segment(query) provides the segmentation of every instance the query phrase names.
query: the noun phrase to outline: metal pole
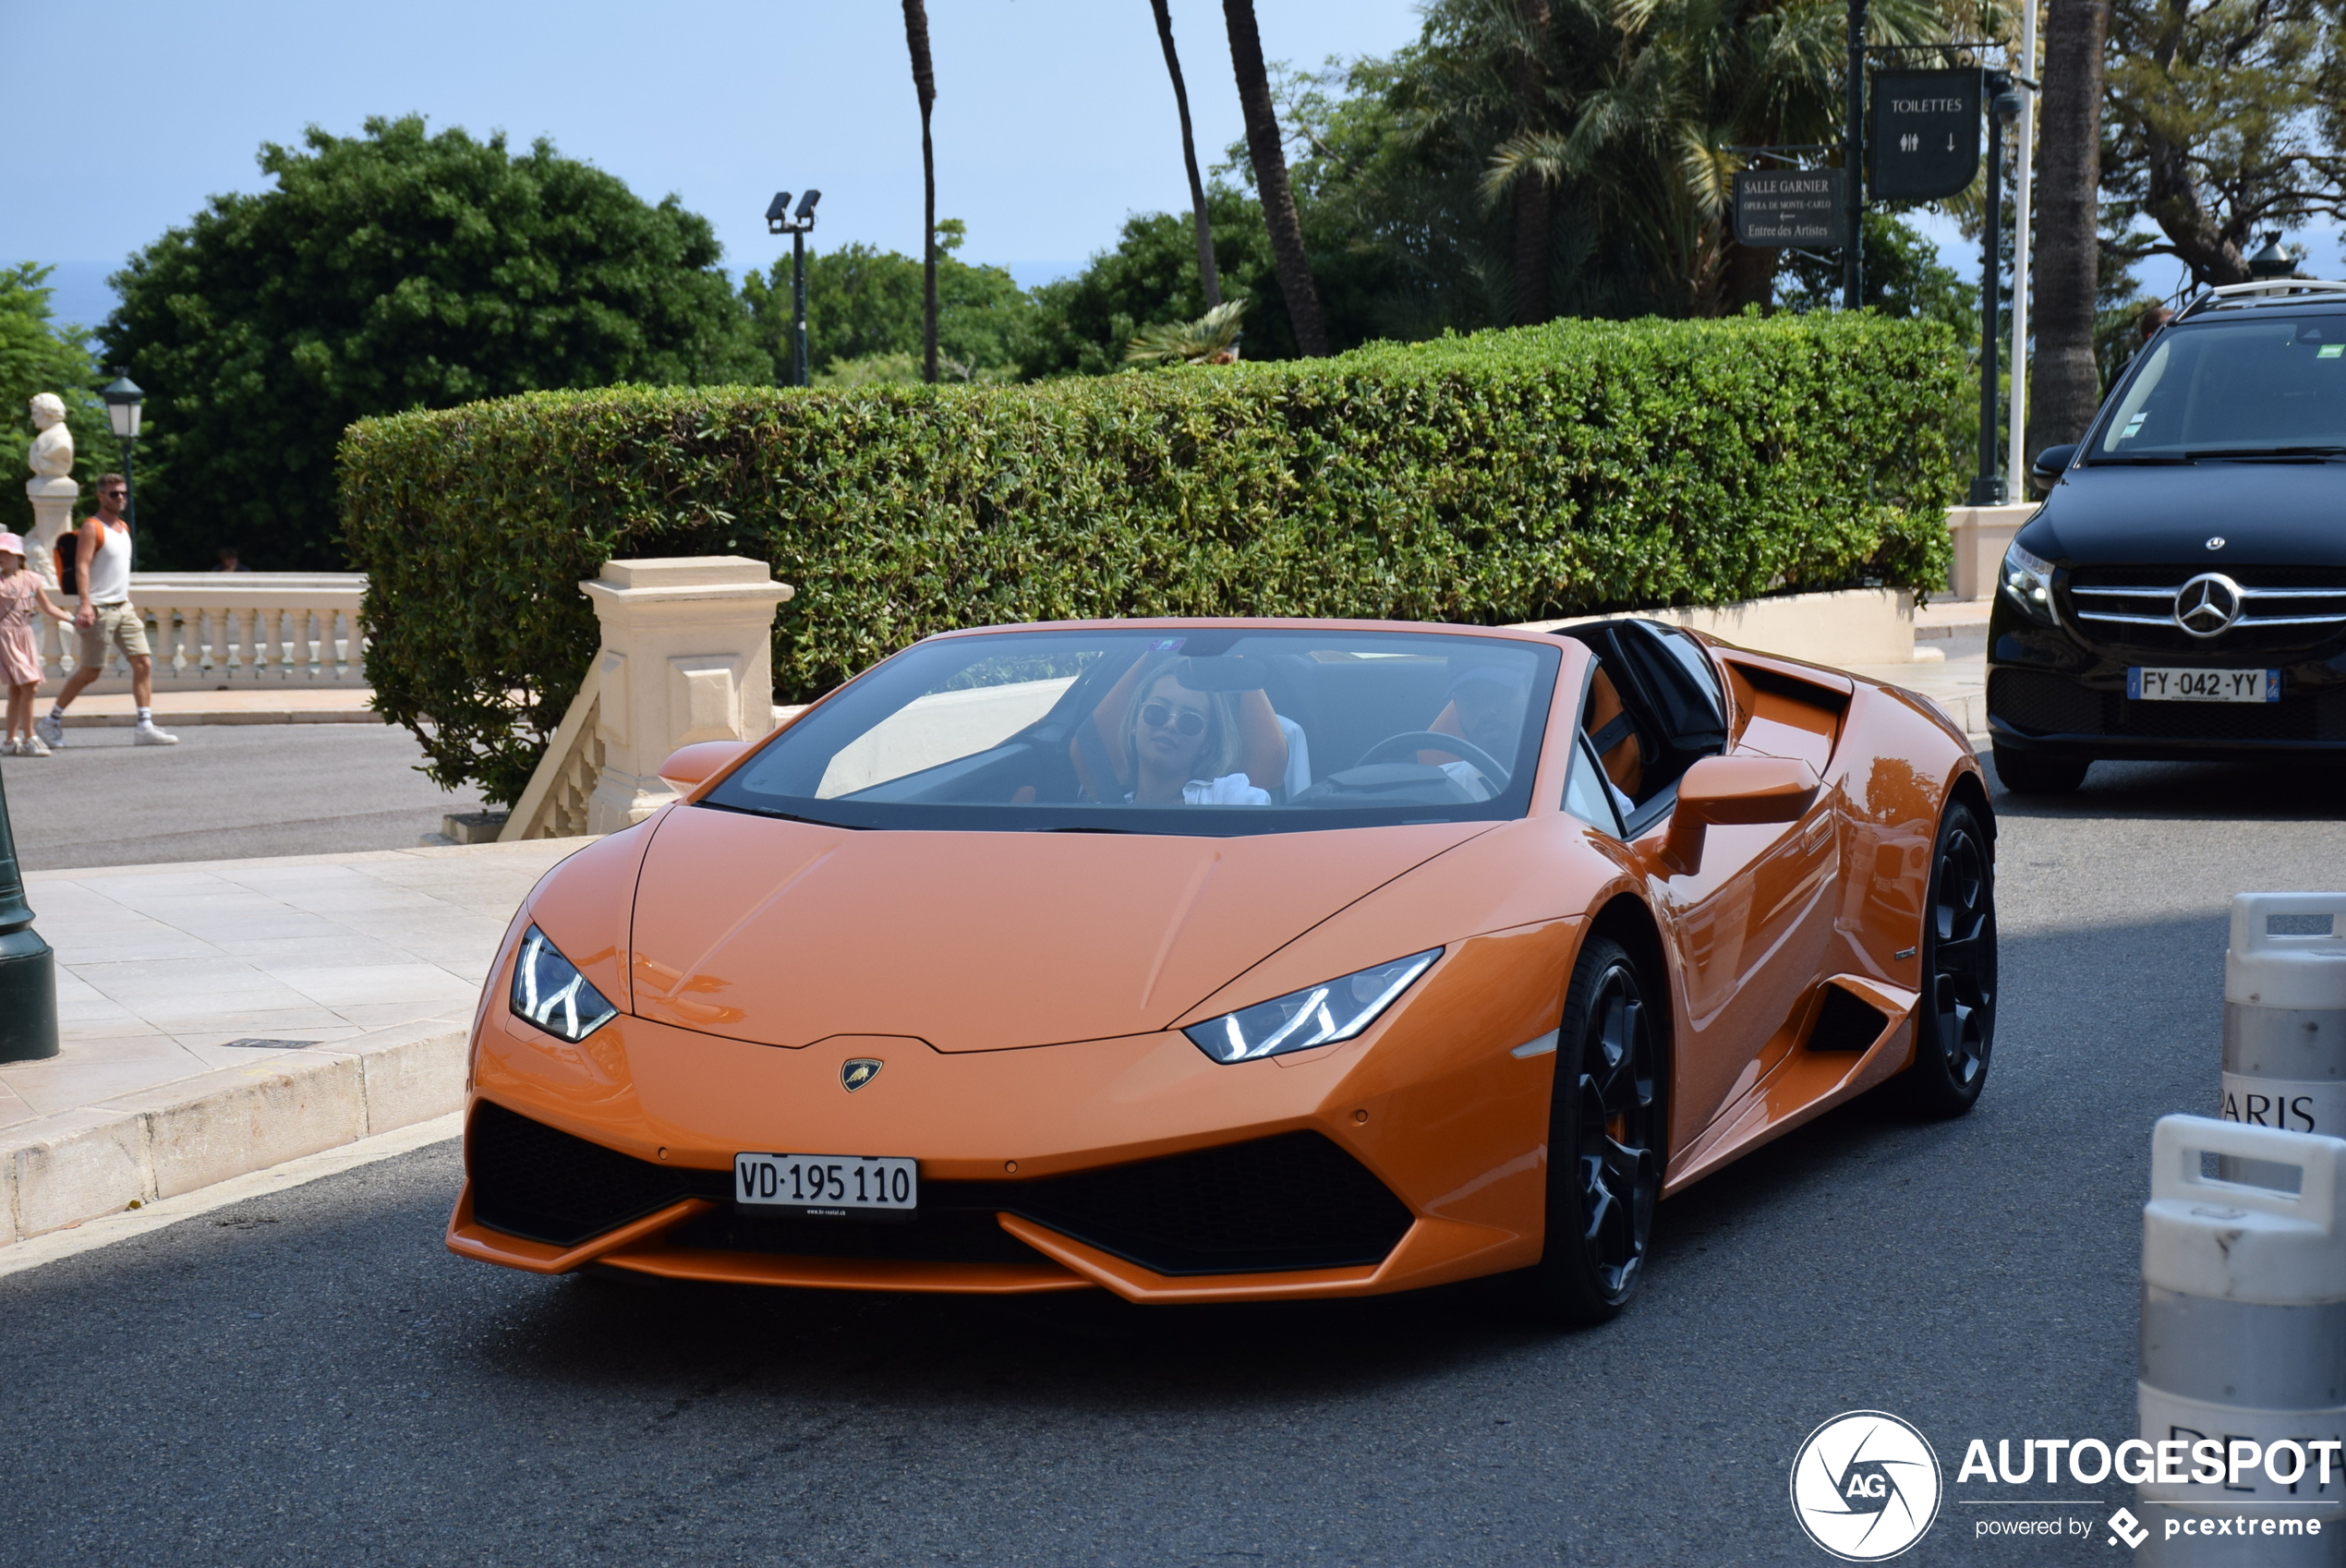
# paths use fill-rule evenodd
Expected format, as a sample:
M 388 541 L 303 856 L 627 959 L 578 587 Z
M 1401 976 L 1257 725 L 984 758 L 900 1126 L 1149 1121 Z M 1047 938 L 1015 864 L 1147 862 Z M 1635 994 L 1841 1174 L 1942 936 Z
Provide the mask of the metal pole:
M 793 385 L 804 388 L 810 385 L 804 236 L 804 227 L 793 230 Z
M 1969 504 L 1976 506 L 2001 505 L 2004 500 L 2003 487 L 1998 476 L 1996 416 L 1998 402 L 1998 310 L 2001 175 L 2001 120 L 1994 111 L 1992 90 L 1982 91 L 1983 107 L 1987 110 L 1987 151 L 1981 298 L 1982 341 L 1980 362 L 1980 422 L 1978 444 L 1979 471 L 1971 487 Z
M 0 1063 L 49 1058 L 59 1054 L 53 950 L 32 927 L 33 912 L 26 901 L 7 812 L 4 785 L 0 787 Z
M 135 437 L 122 440 L 125 488 L 125 523 L 135 536 L 136 529 L 134 459 L 136 440 Z
M 2024 0 L 2020 76 L 2027 79 L 2014 84 L 2023 96 L 2023 113 L 2018 124 L 2015 211 L 2014 291 L 2009 361 L 2013 378 L 2010 395 L 2007 474 L 2013 488 L 2025 499 L 2024 476 L 2028 471 L 2025 444 L 2028 364 L 2027 337 L 2029 327 L 2034 126 L 2037 109 L 2037 91 L 2026 82 L 2038 80 L 2037 42 L 2037 6 L 2034 0 Z
M 1848 234 L 1843 259 L 1844 308 L 1854 310 L 1861 307 L 1863 291 L 1862 222 L 1864 204 L 1863 117 L 1865 103 L 1865 48 L 1867 0 L 1847 0 L 1847 77 L 1844 149 L 1846 178 L 1846 219 Z

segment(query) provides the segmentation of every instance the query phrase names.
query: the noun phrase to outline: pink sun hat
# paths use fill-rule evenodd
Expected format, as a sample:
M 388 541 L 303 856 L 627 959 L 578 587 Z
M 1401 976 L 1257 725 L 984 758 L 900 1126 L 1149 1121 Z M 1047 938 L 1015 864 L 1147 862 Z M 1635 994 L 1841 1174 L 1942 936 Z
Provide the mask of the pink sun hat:
M 13 532 L 0 530 L 0 553 L 13 553 L 22 557 L 27 554 L 22 538 Z

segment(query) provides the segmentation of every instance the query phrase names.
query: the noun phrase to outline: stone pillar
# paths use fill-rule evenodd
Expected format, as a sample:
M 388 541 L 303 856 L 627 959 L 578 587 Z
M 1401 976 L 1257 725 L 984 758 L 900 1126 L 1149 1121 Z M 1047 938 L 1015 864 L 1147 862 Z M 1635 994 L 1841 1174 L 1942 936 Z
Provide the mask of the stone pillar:
M 37 477 L 27 480 L 26 491 L 34 513 L 34 525 L 28 544 L 27 563 L 54 593 L 59 585 L 54 561 L 54 542 L 71 525 L 72 509 L 79 493 L 79 484 L 69 477 L 44 478 Z
M 587 806 L 587 832 L 603 835 L 634 825 L 674 797 L 656 770 L 679 746 L 707 740 L 758 740 L 772 729 L 771 632 L 776 609 L 793 596 L 792 586 L 773 580 L 767 563 L 735 556 L 614 561 L 605 563 L 598 579 L 581 584 L 600 621 L 599 734 L 604 747 L 603 767 Z
M 1948 509 L 1947 519 L 1955 555 L 1951 573 L 1951 597 L 1956 600 L 1983 600 L 1993 597 L 2002 559 L 2016 532 L 2038 509 L 2034 501 L 1989 507 L 1959 506 Z

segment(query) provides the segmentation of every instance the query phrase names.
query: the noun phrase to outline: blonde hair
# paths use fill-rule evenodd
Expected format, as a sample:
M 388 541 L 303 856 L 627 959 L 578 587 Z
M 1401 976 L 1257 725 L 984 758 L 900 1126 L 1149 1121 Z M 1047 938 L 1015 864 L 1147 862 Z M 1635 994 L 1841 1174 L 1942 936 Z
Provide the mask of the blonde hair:
M 1155 689 L 1169 676 L 1184 691 L 1204 698 L 1206 727 L 1192 770 L 1192 778 L 1209 781 L 1238 770 L 1243 756 L 1235 697 L 1229 693 L 1198 691 L 1183 679 L 1191 666 L 1188 658 L 1169 655 L 1145 672 L 1138 685 L 1122 739 L 1122 757 L 1128 778 L 1138 787 L 1138 742 L 1143 712 Z

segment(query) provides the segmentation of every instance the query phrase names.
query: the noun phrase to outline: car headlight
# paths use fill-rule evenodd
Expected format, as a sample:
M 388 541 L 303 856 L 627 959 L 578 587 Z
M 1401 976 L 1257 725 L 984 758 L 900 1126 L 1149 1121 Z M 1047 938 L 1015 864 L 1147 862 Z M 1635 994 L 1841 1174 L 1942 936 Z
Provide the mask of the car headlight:
M 1376 1019 L 1445 950 L 1438 947 L 1228 1013 L 1185 1029 L 1183 1032 L 1214 1060 L 1227 1064 L 1259 1059 L 1353 1038 Z
M 617 1010 L 556 948 L 534 923 L 526 932 L 516 959 L 511 992 L 511 1011 L 533 1025 L 573 1043 L 581 1041 L 616 1015 Z
M 2057 623 L 2052 598 L 2053 566 L 2015 542 L 2010 547 L 2002 563 L 2001 574 L 2001 587 L 2030 618 L 2047 624 Z

